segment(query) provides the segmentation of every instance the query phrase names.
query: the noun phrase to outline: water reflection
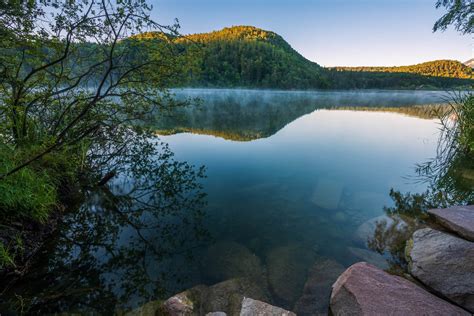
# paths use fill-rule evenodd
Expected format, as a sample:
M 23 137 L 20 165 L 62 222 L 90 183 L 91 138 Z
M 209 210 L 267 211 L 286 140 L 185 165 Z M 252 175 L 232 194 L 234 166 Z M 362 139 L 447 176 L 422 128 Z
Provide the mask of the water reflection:
M 433 174 L 423 174 L 422 180 L 428 181 L 427 191 L 420 193 L 403 192 L 391 190 L 390 194 L 395 203 L 394 207 L 386 207 L 385 212 L 388 218 L 378 222 L 373 235 L 368 242 L 370 248 L 377 252 L 390 254 L 390 270 L 395 273 L 402 273 L 407 271 L 408 264 L 405 254 L 406 243 L 415 231 L 426 226 L 437 226 L 426 212 L 430 209 L 444 208 L 457 205 L 474 205 L 474 163 L 471 157 L 460 154 L 445 167 L 440 176 L 440 170 L 435 170 Z
M 6 295 L 3 308 L 39 314 L 61 311 L 99 312 L 103 314 L 149 301 L 154 298 L 169 295 L 196 282 L 193 268 L 193 253 L 210 236 L 202 224 L 204 216 L 205 196 L 199 181 L 204 175 L 204 169 L 197 169 L 186 163 L 176 161 L 167 147 L 159 144 L 153 155 L 144 155 L 129 167 L 131 171 L 108 185 L 86 192 L 82 206 L 66 215 L 57 236 L 47 248 L 41 262 L 35 262 L 35 269 L 18 284 L 4 291 Z
M 211 135 L 233 140 L 246 141 L 269 137 L 294 120 L 317 109 L 324 109 L 336 107 L 395 107 L 410 106 L 420 104 L 435 104 L 443 101 L 443 93 L 435 91 L 340 91 L 298 92 L 253 90 L 197 89 L 174 90 L 178 99 L 191 99 L 200 98 L 190 106 L 174 109 L 165 115 L 156 116 L 154 125 L 160 134 L 172 134 L 182 132 Z
M 351 92 L 291 92 L 204 90 L 177 91 L 178 98 L 201 97 L 200 106 L 181 108 L 156 118 L 155 125 L 169 147 L 148 146 L 142 160 L 134 161 L 128 175 L 108 183 L 106 187 L 88 192 L 78 211 L 67 215 L 56 239 L 49 247 L 33 272 L 20 284 L 8 290 L 9 303 L 32 305 L 31 313 L 93 311 L 108 314 L 119 309 L 128 309 L 153 299 L 162 299 L 198 284 L 211 284 L 241 277 L 249 278 L 261 289 L 270 302 L 308 315 L 327 312 L 327 297 L 335 277 L 347 266 L 357 261 L 367 260 L 385 267 L 386 259 L 367 249 L 367 237 L 373 234 L 373 219 L 383 215 L 383 205 L 393 206 L 388 191 L 393 187 L 412 192 L 423 192 L 427 185 L 407 182 L 404 176 L 412 173 L 415 164 L 434 154 L 437 141 L 437 125 L 435 121 L 393 114 L 320 109 L 342 106 L 397 106 L 438 102 L 440 94 L 432 92 L 385 91 Z M 206 165 L 206 178 L 201 170 L 190 166 Z M 229 141 L 222 138 L 248 141 L 244 142 Z M 322 302 L 314 307 L 310 302 Z M 180 131 L 194 132 L 173 134 Z M 323 279 L 321 287 L 316 283 Z

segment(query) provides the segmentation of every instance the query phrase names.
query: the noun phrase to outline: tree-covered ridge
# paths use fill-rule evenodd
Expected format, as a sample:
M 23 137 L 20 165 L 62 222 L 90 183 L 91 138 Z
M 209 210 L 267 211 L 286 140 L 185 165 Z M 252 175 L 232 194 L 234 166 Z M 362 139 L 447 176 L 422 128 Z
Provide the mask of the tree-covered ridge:
M 205 33 L 193 34 L 182 37 L 178 39 L 179 42 L 188 41 L 192 41 L 202 43 L 208 43 L 218 41 L 235 41 L 258 42 L 264 42 L 282 49 L 288 52 L 296 52 L 281 36 L 273 32 L 250 26 L 235 26 L 231 27 L 227 27 L 221 30 Z
M 470 68 L 458 62 L 448 60 L 429 62 L 417 65 L 400 67 L 346 67 L 324 68 L 304 57 L 295 50 L 279 34 L 250 26 L 233 26 L 217 31 L 182 36 L 166 34 L 158 32 L 148 32 L 136 35 L 129 39 L 139 50 L 147 50 L 152 54 L 167 54 L 165 59 L 176 58 L 176 62 L 181 70 L 179 74 L 175 74 L 172 86 L 189 87 L 235 87 L 289 89 L 438 89 L 447 89 L 472 86 L 473 72 Z M 166 46 L 171 49 L 162 49 Z
M 249 26 L 234 26 L 214 32 L 173 37 L 165 36 L 161 33 L 148 32 L 131 37 L 145 43 L 152 43 L 159 45 L 164 42 L 173 43 L 175 52 L 182 57 L 184 77 L 181 78 L 178 85 L 183 86 L 216 87 L 244 87 L 267 88 L 296 89 L 304 89 L 327 88 L 328 84 L 323 74 L 325 70 L 317 64 L 306 59 L 296 51 L 280 36 L 272 32 Z
M 458 61 L 452 60 L 437 60 L 435 61 L 426 62 L 414 65 L 389 67 L 333 67 L 338 71 L 370 72 L 404 73 L 410 73 L 419 74 L 425 76 L 442 77 L 468 79 L 474 79 L 473 69 Z

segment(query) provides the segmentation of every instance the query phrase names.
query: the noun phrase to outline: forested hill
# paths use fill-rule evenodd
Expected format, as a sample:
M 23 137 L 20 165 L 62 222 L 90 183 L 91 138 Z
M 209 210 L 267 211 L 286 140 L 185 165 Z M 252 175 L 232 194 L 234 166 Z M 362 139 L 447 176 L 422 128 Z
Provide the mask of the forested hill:
M 387 89 L 404 89 L 433 88 L 444 89 L 473 85 L 473 76 L 472 69 L 456 61 L 438 61 L 403 67 L 347 67 L 323 68 L 316 63 L 308 60 L 291 47 L 282 37 L 275 33 L 250 26 L 235 26 L 212 32 L 175 37 L 165 37 L 162 33 L 150 32 L 133 36 L 132 41 L 146 43 L 143 47 L 159 50 L 163 42 L 173 43 L 174 55 L 179 56 L 182 72 L 175 82 L 175 86 L 202 87 L 237 87 L 291 89 L 319 89 L 323 88 L 344 89 L 380 88 Z
M 474 79 L 474 73 L 472 68 L 458 61 L 450 60 L 437 60 L 408 66 L 388 67 L 335 67 L 333 68 L 339 71 L 373 72 L 403 73 L 412 73 L 426 76 L 470 79 Z
M 186 61 L 192 60 L 185 78 L 181 85 L 194 86 L 225 87 L 249 87 L 294 89 L 327 88 L 328 84 L 323 74 L 324 70 L 317 64 L 306 59 L 295 50 L 280 36 L 272 32 L 248 26 L 236 26 L 209 33 L 194 34 L 171 39 L 177 47 L 178 51 L 187 55 Z M 145 33 L 134 37 L 141 40 L 161 40 L 163 36 L 159 33 Z

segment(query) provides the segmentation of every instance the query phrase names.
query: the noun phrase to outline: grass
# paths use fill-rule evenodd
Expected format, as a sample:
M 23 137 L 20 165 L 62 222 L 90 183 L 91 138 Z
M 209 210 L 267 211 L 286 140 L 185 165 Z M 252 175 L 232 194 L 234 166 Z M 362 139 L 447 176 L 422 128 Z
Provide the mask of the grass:
M 27 219 L 39 222 L 45 222 L 51 212 L 57 204 L 57 192 L 54 177 L 48 174 L 47 170 L 35 170 L 31 167 L 27 167 L 10 176 L 0 181 L 0 216 L 2 216 L 2 222 L 9 220 L 23 220 Z M 3 173 L 12 168 L 17 164 L 18 158 L 14 150 L 4 145 L 0 147 L 0 173 Z
M 453 164 L 460 159 L 468 163 L 474 161 L 474 92 L 464 93 L 460 92 L 458 93 L 452 93 L 449 97 L 447 109 L 441 113 L 440 118 L 441 123 L 439 143 L 438 142 L 436 157 L 424 164 L 418 165 L 417 170 L 420 176 L 430 178 L 435 182 L 444 177 L 452 168 Z

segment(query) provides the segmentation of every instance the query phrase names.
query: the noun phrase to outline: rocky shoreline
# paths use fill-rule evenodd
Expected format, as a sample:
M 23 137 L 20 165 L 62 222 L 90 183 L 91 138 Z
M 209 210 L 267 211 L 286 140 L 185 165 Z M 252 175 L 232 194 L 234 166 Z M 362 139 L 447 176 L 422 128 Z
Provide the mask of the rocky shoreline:
M 428 212 L 440 224 L 441 229 L 424 228 L 415 231 L 411 240 L 407 243 L 406 254 L 409 264 L 409 278 L 392 275 L 373 265 L 366 262 L 355 263 L 344 271 L 342 266 L 330 259 L 319 258 L 309 272 L 303 288 L 303 293 L 294 306 L 292 312 L 273 305 L 269 293 L 259 287 L 252 279 L 250 275 L 232 279 L 209 286 L 200 285 L 173 296 L 164 302 L 158 301 L 150 302 L 126 314 L 128 316 L 168 315 L 173 316 L 204 315 L 211 316 L 238 315 L 242 316 L 257 315 L 326 315 L 330 313 L 334 315 L 473 315 L 474 308 L 474 206 L 460 206 L 438 210 L 432 210 Z M 285 286 L 271 291 L 285 292 Z M 361 253 L 355 247 L 351 252 Z M 290 279 L 287 286 L 293 286 Z M 267 274 L 272 275 L 271 267 Z

